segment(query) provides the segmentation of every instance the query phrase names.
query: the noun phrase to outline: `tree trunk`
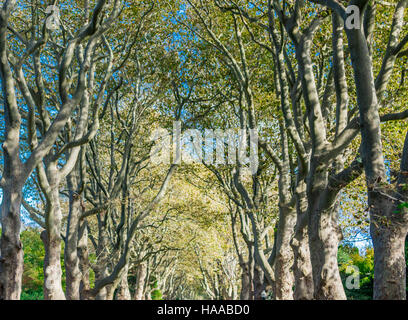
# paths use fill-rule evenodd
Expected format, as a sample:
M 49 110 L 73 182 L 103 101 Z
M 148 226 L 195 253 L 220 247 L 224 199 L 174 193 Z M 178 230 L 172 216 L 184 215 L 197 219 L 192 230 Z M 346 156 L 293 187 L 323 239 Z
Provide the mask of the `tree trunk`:
M 81 202 L 82 201 L 81 196 L 74 191 L 74 186 L 77 186 L 77 180 L 75 176 L 75 171 L 68 176 L 68 185 L 70 190 L 69 207 L 69 212 L 68 219 L 64 257 L 66 276 L 66 295 L 68 300 L 80 300 L 80 285 L 82 277 L 81 271 L 79 266 L 78 249 L 78 243 L 79 219 L 82 213 Z
M 109 269 L 108 265 L 109 263 L 108 246 L 107 229 L 106 222 L 99 221 L 99 235 L 97 251 L 98 259 L 98 264 L 95 269 L 95 283 L 103 279 L 109 275 Z M 94 298 L 97 300 L 107 300 L 110 289 L 110 285 L 102 287 Z
M 61 239 L 59 239 L 54 236 L 49 236 L 45 229 L 41 234 L 41 238 L 44 244 L 45 251 L 44 266 L 44 300 L 65 300 L 65 295 L 62 288 L 62 272 L 60 258 L 61 260 Z
M 254 300 L 262 300 L 262 293 L 265 289 L 265 285 L 264 280 L 265 279 L 263 270 L 262 269 L 259 265 L 256 264 L 254 270 Z
M 87 224 L 86 222 L 82 222 L 79 233 L 78 248 L 78 252 L 79 266 L 81 274 L 80 291 L 80 300 L 84 300 L 85 296 L 82 294 L 90 289 L 89 271 L 90 269 L 88 249 L 88 239 Z
M 254 257 L 253 262 L 255 265 L 259 265 L 262 269 L 267 280 L 269 285 L 273 286 L 275 283 L 275 273 L 271 265 L 265 255 L 261 238 L 261 233 L 259 224 L 256 217 L 252 211 L 249 214 L 252 226 L 252 229 L 254 238 L 254 242 L 250 252 L 253 252 Z M 255 277 L 253 275 L 252 279 Z M 254 270 L 254 267 L 251 269 Z
M 308 208 L 309 224 L 308 228 L 309 234 L 309 245 L 313 270 L 314 290 L 314 298 L 318 300 L 347 300 L 339 272 L 337 256 L 338 252 L 338 245 L 342 235 L 340 229 L 337 224 L 337 210 L 336 206 L 338 191 L 334 192 L 328 188 L 328 173 L 327 164 L 319 162 L 318 157 L 312 157 L 312 163 L 307 184 L 308 184 L 308 192 L 309 210 Z
M 295 282 L 294 286 L 294 300 L 312 300 L 314 295 L 313 286 L 313 277 L 309 246 L 309 241 L 307 223 L 307 213 L 305 212 L 302 214 L 298 214 L 298 219 L 295 231 L 295 235 L 291 243 L 294 254 L 294 264 L 293 266 Z
M 137 273 L 137 277 L 136 288 L 134 298 L 134 300 L 143 300 L 144 298 L 144 293 L 145 285 L 147 274 L 147 265 L 144 263 L 143 263 L 139 265 Z
M 282 207 L 281 206 L 277 233 L 275 241 L 276 241 L 275 274 L 275 291 L 276 300 L 293 300 L 293 294 L 294 278 L 292 269 L 293 263 L 293 251 L 290 244 L 293 234 L 296 221 L 296 213 L 292 208 Z
M 241 265 L 242 272 L 241 277 L 241 287 L 240 300 L 252 300 L 252 286 L 249 271 L 249 263 L 244 263 L 246 264 Z
M 293 268 L 295 281 L 294 290 L 294 300 L 312 300 L 314 295 L 313 273 L 312 268 L 309 245 L 308 226 L 308 205 L 306 185 L 305 181 L 303 179 L 298 181 L 296 189 L 296 195 L 297 219 L 294 236 L 291 241 L 291 246 L 294 253 L 294 263 Z
M 112 285 L 107 285 L 100 289 L 95 298 L 97 300 L 109 300 L 109 296 L 111 292 L 111 289 Z M 109 271 L 106 265 L 103 269 L 103 270 L 97 272 L 95 279 L 95 283 L 100 280 L 103 279 L 109 275 Z
M 370 203 L 376 205 L 371 211 L 371 218 L 370 233 L 372 238 L 374 250 L 374 300 L 406 300 L 406 274 L 405 243 L 407 232 L 406 222 L 403 221 L 402 213 L 398 210 L 397 206 L 388 199 L 384 199 L 381 195 L 376 195 L 370 194 Z M 376 214 L 377 208 L 386 212 L 383 216 Z
M 15 187 L 11 183 L 7 183 L 7 185 L 3 187 L 3 196 L 1 208 L 1 222 L 2 226 L 1 245 L 0 268 L 0 299 L 9 300 L 19 300 L 21 293 L 21 283 L 23 271 L 23 255 L 22 244 L 20 238 L 21 221 L 20 220 L 20 211 L 22 199 L 22 192 Z
M 314 298 L 318 300 L 346 300 L 345 292 L 342 283 L 338 267 L 338 262 L 337 258 L 339 241 L 341 237 L 341 232 L 337 224 L 337 215 L 333 206 L 327 208 L 326 205 L 331 202 L 323 195 L 319 202 L 323 202 L 326 208 L 321 208 L 322 203 L 319 203 L 317 209 L 315 206 L 309 219 L 309 246 L 311 255 L 311 259 L 313 271 L 314 289 Z
M 111 301 L 114 300 L 115 291 L 117 287 L 116 283 L 114 283 L 114 284 L 106 286 L 106 296 L 105 300 Z
M 128 279 L 128 265 L 125 266 L 122 277 L 120 282 L 118 292 L 117 290 L 116 300 L 131 300 L 131 296 L 129 288 Z
M 16 4 L 13 0 L 2 3 L 0 22 L 0 73 L 2 92 L 2 102 L 4 114 L 2 116 L 2 149 L 3 165 L 2 176 L 0 184 L 2 189 L 1 220 L 2 231 L 0 249 L 0 299 L 9 300 L 19 300 L 21 293 L 21 286 L 23 270 L 23 252 L 20 237 L 21 222 L 20 217 L 20 211 L 22 199 L 22 188 L 25 182 L 25 178 L 22 178 L 23 173 L 20 152 L 20 133 L 22 118 L 21 120 L 13 76 L 13 72 L 8 61 L 9 50 L 8 45 L 8 28 L 9 18 Z
M 39 172 L 39 181 L 46 198 L 45 229 L 41 234 L 41 238 L 44 244 L 45 251 L 44 266 L 44 300 L 65 300 L 65 295 L 62 286 L 61 250 L 62 213 L 60 203 L 60 195 L 59 188 L 61 179 L 56 162 L 47 163 L 47 168 L 45 172 L 41 173 L 41 168 L 38 168 Z
M 318 300 L 346 300 L 346 297 L 342 283 L 338 267 L 337 254 L 339 241 L 337 236 L 338 231 L 333 225 L 332 217 L 326 213 L 319 219 L 315 217 L 316 220 L 312 223 L 320 225 L 320 230 L 313 230 L 310 234 L 310 243 L 311 259 L 313 268 L 314 290 L 314 298 Z
M 235 284 L 233 284 L 232 287 L 232 300 L 238 300 L 238 286 Z

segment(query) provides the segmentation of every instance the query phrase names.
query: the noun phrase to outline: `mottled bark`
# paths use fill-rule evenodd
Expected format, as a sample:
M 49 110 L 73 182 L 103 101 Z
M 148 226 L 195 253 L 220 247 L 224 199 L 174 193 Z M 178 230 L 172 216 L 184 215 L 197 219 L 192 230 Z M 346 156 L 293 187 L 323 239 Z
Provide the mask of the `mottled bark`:
M 331 210 L 325 212 L 321 212 L 319 216 L 315 215 L 312 220 L 311 225 L 311 232 L 309 232 L 310 242 L 311 259 L 313 268 L 314 292 L 314 298 L 318 300 L 346 300 L 346 297 L 340 276 L 337 259 L 337 255 L 339 240 L 339 231 L 335 225 Z
M 80 285 L 82 278 L 82 274 L 79 265 L 78 249 L 79 231 L 79 220 L 82 213 L 81 196 L 74 190 L 74 186 L 77 187 L 78 183 L 76 173 L 77 175 L 76 169 L 68 176 L 69 200 L 69 211 L 65 243 L 64 259 L 66 275 L 66 296 L 68 300 L 80 300 Z
M 128 279 L 128 264 L 124 269 L 123 274 L 121 280 L 119 284 L 119 287 L 116 294 L 116 300 L 131 300 L 131 296 L 129 288 Z
M 89 271 L 90 269 L 89 257 L 88 248 L 88 238 L 87 223 L 83 221 L 80 226 L 78 245 L 78 252 L 79 266 L 81 274 L 80 291 L 80 299 L 83 300 L 86 298 L 83 292 L 88 292 L 90 289 Z
M 62 288 L 61 250 L 62 213 L 60 203 L 60 192 L 59 194 L 60 177 L 56 162 L 48 163 L 46 172 L 40 165 L 37 170 L 38 172 L 39 182 L 46 198 L 45 227 L 41 237 L 43 241 L 45 250 L 44 273 L 44 299 L 49 300 L 62 300 L 66 298 Z
M 52 234 L 50 235 L 45 229 L 41 234 L 41 238 L 44 244 L 45 251 L 44 266 L 44 300 L 65 300 L 65 295 L 62 288 L 62 281 L 61 256 L 61 240 L 59 236 L 58 237 Z
M 278 229 L 275 240 L 277 245 L 276 249 L 275 266 L 274 265 L 275 273 L 275 294 L 276 300 L 293 300 L 293 294 L 294 278 L 292 269 L 293 265 L 293 251 L 290 244 L 293 234 L 296 221 L 296 212 L 293 208 L 281 207 L 278 226 Z
M 408 133 L 407 133 L 403 150 L 400 169 L 400 173 L 398 174 L 396 191 L 391 188 L 374 188 L 369 190 L 369 202 L 371 206 L 370 215 L 371 220 L 370 231 L 373 242 L 374 250 L 374 299 L 379 300 L 406 300 L 406 271 L 405 248 L 408 230 L 408 209 L 400 205 L 408 203 L 408 192 L 407 188 L 408 182 Z
M 102 280 L 109 276 L 109 272 L 108 265 L 109 261 L 108 248 L 108 239 L 106 234 L 106 230 L 104 226 L 101 226 L 99 232 L 99 239 L 97 251 L 98 257 L 98 264 L 95 268 L 95 283 Z M 104 286 L 96 293 L 95 298 L 97 300 L 107 300 L 111 291 L 110 288 L 111 284 Z
M 280 129 L 282 139 L 281 141 L 282 159 L 279 180 L 279 219 L 275 236 L 275 241 L 276 247 L 274 271 L 275 275 L 274 292 L 276 300 L 293 300 L 293 289 L 294 283 L 293 268 L 294 256 L 292 248 L 290 244 L 293 236 L 296 223 L 296 210 L 291 191 L 290 164 L 289 155 L 288 138 L 282 123 Z M 283 87 L 286 82 L 282 80 L 281 83 Z M 283 110 L 290 106 L 282 106 Z M 286 119 L 286 123 L 291 122 Z
M 2 231 L 1 240 L 0 273 L 0 299 L 9 300 L 16 300 L 20 298 L 21 290 L 21 283 L 23 271 L 23 252 L 20 237 L 21 222 L 20 219 L 20 211 L 22 199 L 22 189 L 24 182 L 24 178 L 22 178 L 22 166 L 19 147 L 20 137 L 21 118 L 18 107 L 12 71 L 8 61 L 8 25 L 10 15 L 16 4 L 16 0 L 12 1 L 4 1 L 0 13 L 0 73 L 2 89 L 2 97 L 4 100 L 4 121 L 2 121 L 2 127 L 4 124 L 4 141 L 2 145 L 3 153 L 3 170 L 0 185 L 2 189 L 1 219 Z
M 255 265 L 254 272 L 254 281 L 253 279 L 254 285 L 254 300 L 262 300 L 262 293 L 265 289 L 266 285 L 265 284 L 265 278 L 264 273 L 262 269 L 259 265 Z
M 143 264 L 140 264 L 137 270 L 137 278 L 135 292 L 134 296 L 134 300 L 144 300 L 145 285 L 147 274 L 147 267 L 146 263 L 141 263 Z
M 326 165 L 321 165 L 311 169 L 312 173 L 308 180 L 313 179 L 313 182 L 309 181 L 308 193 L 309 207 L 308 211 L 309 219 L 308 229 L 312 268 L 313 268 L 314 292 L 314 298 L 318 300 L 346 300 L 346 295 L 342 283 L 338 267 L 337 256 L 339 242 L 342 236 L 341 231 L 337 224 L 336 195 L 327 190 L 328 182 L 328 177 Z
M 21 289 L 21 280 L 23 272 L 23 250 L 20 238 L 21 221 L 20 220 L 20 210 L 22 198 L 22 194 L 21 190 L 15 189 L 11 183 L 3 188 L 1 211 L 2 234 L 1 238 L 0 275 L 0 299 L 9 300 L 16 300 L 20 299 Z
M 264 273 L 269 285 L 275 285 L 275 273 L 273 269 L 265 255 L 261 235 L 261 231 L 257 219 L 253 213 L 250 213 L 250 216 L 252 227 L 254 238 L 253 246 L 254 254 L 254 262 L 261 267 Z
M 240 300 L 252 300 L 252 296 L 253 296 L 251 271 L 252 265 L 251 261 L 253 260 L 253 247 L 250 243 L 246 243 L 248 250 L 248 261 L 245 261 L 243 253 L 240 248 L 238 239 L 237 230 L 236 231 L 237 224 L 238 212 L 231 212 L 231 222 L 232 232 L 235 250 L 239 260 L 239 264 L 241 269 L 241 285 Z M 241 232 L 245 231 L 245 227 L 241 227 Z
M 291 242 L 291 244 L 294 254 L 294 260 L 293 269 L 295 282 L 294 287 L 294 300 L 312 300 L 314 296 L 314 288 L 312 268 L 309 245 L 308 228 L 308 222 L 307 211 L 302 213 L 298 213 L 297 222 L 295 229 L 295 234 Z
M 95 300 L 110 300 L 109 297 L 111 296 L 113 297 L 112 289 L 112 285 L 107 285 L 100 289 L 95 297 Z M 108 272 L 104 272 L 102 275 L 102 277 L 106 277 L 110 274 Z M 102 278 L 98 277 L 98 280 L 95 281 L 97 281 Z
M 249 270 L 249 265 L 250 264 L 246 263 L 242 265 L 241 266 L 242 271 L 241 276 L 241 285 L 240 300 L 252 300 L 252 285 Z
M 374 300 L 406 300 L 406 272 L 405 249 L 406 229 L 402 230 L 394 224 L 390 225 L 378 218 L 372 217 L 371 230 L 370 234 L 372 238 L 374 250 Z

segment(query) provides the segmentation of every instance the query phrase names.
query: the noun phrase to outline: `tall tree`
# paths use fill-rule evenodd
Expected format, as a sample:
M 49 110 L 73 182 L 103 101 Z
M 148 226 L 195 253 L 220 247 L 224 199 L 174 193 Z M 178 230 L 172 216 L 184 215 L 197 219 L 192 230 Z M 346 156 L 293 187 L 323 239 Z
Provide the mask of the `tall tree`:
M 408 231 L 408 224 L 406 206 L 407 196 L 406 187 L 407 151 L 408 137 L 405 142 L 401 158 L 400 172 L 396 174 L 395 184 L 389 184 L 388 180 L 381 132 L 381 122 L 383 118 L 402 119 L 406 117 L 406 112 L 388 115 L 381 117 L 380 112 L 384 95 L 391 80 L 396 61 L 408 41 L 408 36 L 402 37 L 404 17 L 408 2 L 403 0 L 398 2 L 395 8 L 393 18 L 387 40 L 388 45 L 382 60 L 382 67 L 375 78 L 374 73 L 373 60 L 371 46 L 371 35 L 374 27 L 375 11 L 368 1 L 352 1 L 348 4 L 358 8 L 359 24 L 354 28 L 346 27 L 346 31 L 354 73 L 357 99 L 360 115 L 360 124 L 362 139 L 362 155 L 368 193 L 368 202 L 370 213 L 370 231 L 374 247 L 374 299 L 406 299 L 406 285 L 405 238 Z M 334 0 L 323 3 L 316 1 L 333 9 L 345 22 L 349 17 L 349 10 Z
M 5 1 L 0 13 L 1 60 L 0 64 L 4 105 L 5 141 L 3 145 L 3 159 L 4 167 L 1 185 L 3 191 L 2 208 L 2 230 L 0 272 L 0 297 L 7 299 L 19 299 L 21 291 L 21 279 L 23 264 L 23 253 L 19 234 L 21 225 L 20 214 L 22 199 L 22 189 L 27 179 L 49 152 L 75 109 L 82 102 L 87 86 L 87 79 L 90 75 L 92 57 L 97 43 L 102 36 L 111 26 L 118 16 L 121 8 L 121 1 L 109 2 L 105 0 L 100 0 L 96 4 L 89 20 L 81 29 L 67 32 L 64 22 L 56 39 L 46 25 L 52 13 L 46 15 L 44 21 L 40 24 L 37 11 L 40 7 L 34 6 L 29 20 L 33 22 L 27 34 L 23 26 L 20 31 L 18 24 L 12 15 L 16 8 L 16 1 Z M 27 156 L 22 154 L 20 139 L 22 119 L 25 115 L 28 124 L 26 129 L 30 138 L 31 153 Z M 31 87 L 30 74 L 24 72 L 22 67 L 27 67 L 30 57 L 32 62 L 31 69 L 34 73 L 34 88 Z M 43 125 L 39 136 L 35 127 L 37 113 L 39 114 Z M 74 63 L 76 53 L 84 44 L 86 48 L 83 57 Z M 43 67 L 51 69 L 52 79 L 43 79 Z M 10 35 L 20 43 L 18 47 L 10 45 Z M 44 63 L 54 53 L 53 67 Z M 51 99 L 46 99 L 51 89 L 59 93 L 58 97 L 51 93 Z M 50 104 L 58 107 L 53 109 L 54 115 L 50 117 L 51 110 L 47 109 Z M 58 38 L 66 39 L 61 49 Z M 17 90 L 19 90 L 23 100 L 18 99 Z M 75 75 L 77 85 L 72 85 L 75 79 L 69 75 Z M 41 59 L 46 56 L 46 60 Z M 22 54 L 17 53 L 21 50 Z

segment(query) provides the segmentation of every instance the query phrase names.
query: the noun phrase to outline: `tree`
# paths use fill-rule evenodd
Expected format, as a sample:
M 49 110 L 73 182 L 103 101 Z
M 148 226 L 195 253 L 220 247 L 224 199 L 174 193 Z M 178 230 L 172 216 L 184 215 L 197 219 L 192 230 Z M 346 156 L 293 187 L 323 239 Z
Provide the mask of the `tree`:
M 0 13 L 1 60 L 0 69 L 4 101 L 5 141 L 3 145 L 3 158 L 4 168 L 1 183 L 3 192 L 2 207 L 2 232 L 0 270 L 0 297 L 7 299 L 19 299 L 21 291 L 21 280 L 23 269 L 23 253 L 20 238 L 20 209 L 22 201 L 22 188 L 28 178 L 49 152 L 75 109 L 83 100 L 87 85 L 92 59 L 96 45 L 101 37 L 116 19 L 120 11 L 121 1 L 110 2 L 102 0 L 97 2 L 89 20 L 77 31 L 72 30 L 68 41 L 63 41 L 63 49 L 56 44 L 56 39 L 47 27 L 47 18 L 40 26 L 36 12 L 32 18 L 33 25 L 27 39 L 24 29 L 18 30 L 18 25 L 11 16 L 16 7 L 16 1 L 5 1 Z M 25 108 L 31 154 L 22 162 L 20 139 L 20 132 L 22 121 L 22 112 Z M 41 62 L 41 56 L 53 54 L 54 49 L 55 55 L 54 66 L 50 68 L 52 76 L 51 84 L 48 79 L 43 80 L 44 66 Z M 30 67 L 34 74 L 35 92 L 30 87 L 30 80 L 23 70 L 29 63 L 29 57 L 32 62 Z M 82 57 L 74 65 L 75 53 L 86 43 L 86 48 Z M 39 137 L 35 126 L 37 112 L 40 116 L 43 126 Z M 12 35 L 20 44 L 11 48 L 8 38 L 10 30 Z M 52 88 L 60 95 L 47 98 L 47 91 Z M 52 120 L 47 109 L 50 103 L 56 112 Z M 19 90 L 24 102 L 18 102 L 17 90 Z M 65 38 L 64 23 L 59 36 Z M 73 79 L 70 74 L 75 75 L 77 84 L 73 87 Z M 51 70 L 55 68 L 59 71 L 56 74 Z M 24 54 L 17 55 L 20 48 Z M 84 16 L 88 17 L 88 11 Z
M 374 299 L 406 299 L 406 271 L 404 245 L 408 227 L 407 214 L 405 206 L 407 195 L 405 186 L 407 181 L 408 155 L 407 149 L 408 141 L 407 135 L 401 158 L 400 172 L 396 174 L 395 185 L 387 183 L 387 177 L 380 126 L 382 118 L 401 119 L 406 118 L 406 112 L 391 114 L 381 117 L 379 112 L 385 93 L 390 82 L 396 61 L 408 40 L 407 36 L 400 40 L 402 30 L 404 22 L 404 12 L 408 5 L 408 1 L 399 1 L 396 5 L 390 32 L 387 38 L 387 48 L 382 61 L 382 66 L 375 79 L 374 75 L 371 45 L 371 35 L 375 16 L 373 7 L 366 1 L 353 1 L 349 3 L 358 7 L 361 24 L 356 28 L 346 28 L 346 31 L 355 78 L 357 100 L 360 116 L 360 127 L 362 138 L 362 155 L 368 192 L 368 202 L 370 213 L 370 231 L 374 247 Z M 345 22 L 348 17 L 348 11 L 344 6 L 334 1 L 327 1 L 326 5 L 333 9 Z

